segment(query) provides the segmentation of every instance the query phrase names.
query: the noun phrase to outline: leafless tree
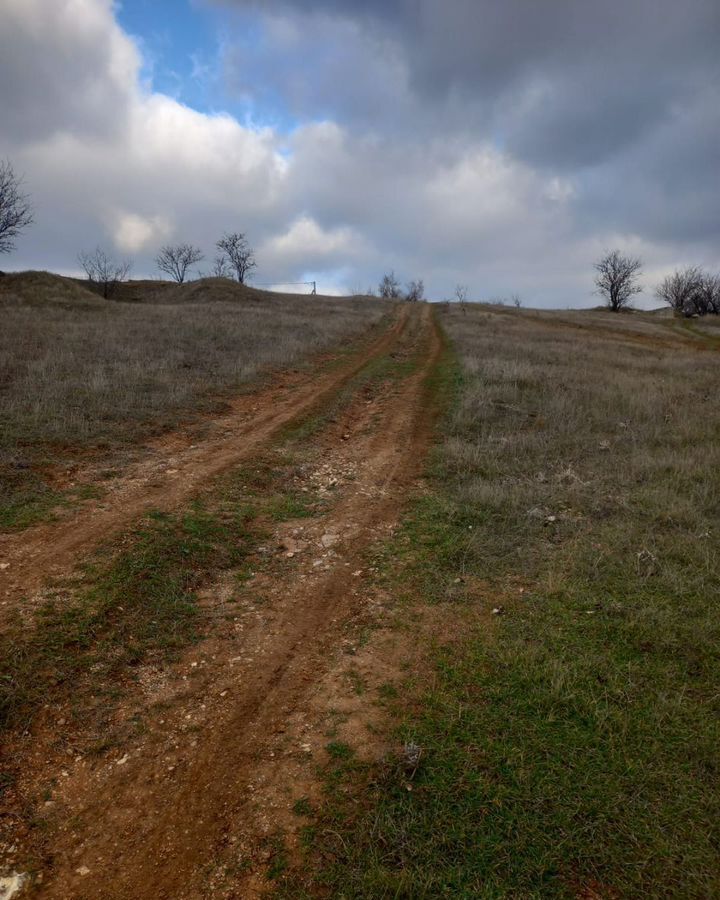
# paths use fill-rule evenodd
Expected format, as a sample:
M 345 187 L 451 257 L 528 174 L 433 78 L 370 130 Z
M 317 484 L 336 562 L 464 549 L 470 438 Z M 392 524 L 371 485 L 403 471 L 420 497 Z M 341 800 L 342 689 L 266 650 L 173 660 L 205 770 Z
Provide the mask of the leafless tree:
M 190 244 L 180 244 L 176 245 L 166 245 L 162 247 L 156 259 L 158 269 L 167 274 L 178 283 L 182 284 L 185 280 L 189 267 L 203 259 L 204 255 L 200 249 Z
M 464 314 L 466 311 L 466 304 L 467 300 L 468 290 L 467 286 L 462 284 L 457 284 L 455 290 L 455 299 L 460 305 Z
M 677 270 L 665 278 L 656 289 L 656 296 L 661 300 L 669 304 L 677 314 L 688 316 L 698 313 L 698 296 L 703 275 L 702 271 L 697 266 L 689 266 L 681 270 Z
M 378 293 L 380 297 L 388 299 L 397 299 L 401 297 L 401 291 L 400 284 L 395 275 L 394 270 L 389 273 L 384 275 L 378 287 Z
M 33 212 L 29 196 L 23 193 L 22 188 L 23 181 L 16 175 L 10 162 L 6 160 L 0 160 L 0 253 L 6 253 L 15 249 L 15 241 L 19 234 L 33 222 Z
M 226 257 L 226 266 L 234 272 L 238 281 L 243 284 L 257 265 L 253 251 L 243 233 L 226 233 L 216 244 L 218 251 Z
M 595 279 L 598 294 L 604 297 L 610 310 L 617 312 L 630 307 L 630 303 L 632 296 L 642 291 L 642 287 L 636 283 L 641 273 L 642 263 L 639 258 L 624 256 L 618 249 L 609 252 L 600 260 L 593 265 L 598 273 Z
M 513 293 L 510 298 L 513 304 L 516 309 L 520 309 L 522 306 L 522 300 L 519 294 Z
M 424 283 L 422 279 L 410 281 L 407 285 L 405 299 L 412 302 L 422 301 L 424 298 Z
M 127 279 L 131 268 L 131 263 L 127 261 L 116 262 L 102 248 L 98 247 L 92 253 L 80 252 L 77 259 L 90 281 L 102 287 L 103 298 L 108 298 L 113 294 L 117 284 Z
M 224 254 L 218 254 L 213 261 L 213 267 L 211 273 L 213 277 L 224 278 L 232 278 L 233 273 L 227 258 Z
M 696 305 L 702 310 L 702 314 L 709 314 L 720 315 L 720 276 L 716 274 L 706 272 L 702 272 L 698 283 Z

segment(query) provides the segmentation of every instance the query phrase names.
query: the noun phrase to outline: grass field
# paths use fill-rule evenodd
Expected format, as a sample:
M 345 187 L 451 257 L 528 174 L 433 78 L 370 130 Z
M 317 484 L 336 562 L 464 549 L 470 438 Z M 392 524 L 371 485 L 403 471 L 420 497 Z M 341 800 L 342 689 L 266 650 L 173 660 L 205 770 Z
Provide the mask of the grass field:
M 420 763 L 411 776 L 401 753 L 370 766 L 333 754 L 326 775 L 327 807 L 308 831 L 308 844 L 324 861 L 320 871 L 292 882 L 289 896 L 325 890 L 336 897 L 711 897 L 720 895 L 720 694 L 720 598 L 717 544 L 720 521 L 720 415 L 716 393 L 718 358 L 711 340 L 688 343 L 673 323 L 604 314 L 536 314 L 473 308 L 440 312 L 454 349 L 445 359 L 436 390 L 448 406 L 427 492 L 416 498 L 399 537 L 383 551 L 387 582 L 410 603 L 454 603 L 454 638 L 427 641 L 428 668 L 387 689 L 380 701 L 394 711 L 397 744 L 420 747 Z
M 0 308 L 3 326 L 0 330 L 0 529 L 29 524 L 61 501 L 45 471 L 59 462 L 69 465 L 89 449 L 111 450 L 205 413 L 222 408 L 222 400 L 268 372 L 302 365 L 312 356 L 357 337 L 380 320 L 389 307 L 380 300 L 280 295 L 249 289 L 223 279 L 208 279 L 179 286 L 161 281 L 120 284 L 116 300 L 103 300 L 79 282 L 44 273 L 21 273 L 0 278 Z

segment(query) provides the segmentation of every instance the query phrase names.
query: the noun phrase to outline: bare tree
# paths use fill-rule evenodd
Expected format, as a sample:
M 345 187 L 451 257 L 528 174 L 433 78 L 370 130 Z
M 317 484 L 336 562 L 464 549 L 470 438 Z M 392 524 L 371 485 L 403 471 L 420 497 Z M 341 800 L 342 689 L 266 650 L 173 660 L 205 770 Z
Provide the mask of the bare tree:
M 29 196 L 22 192 L 22 179 L 16 176 L 11 163 L 7 160 L 0 160 L 0 253 L 6 253 L 15 249 L 15 241 L 19 234 L 33 222 L 33 213 Z
M 522 306 L 522 299 L 518 293 L 514 293 L 510 295 L 510 299 L 516 309 L 520 309 Z
M 401 291 L 400 284 L 395 275 L 394 270 L 389 273 L 384 275 L 378 287 L 378 293 L 380 297 L 388 299 L 397 299 L 401 297 Z
M 405 299 L 412 302 L 422 301 L 424 298 L 424 283 L 422 279 L 410 281 L 407 285 Z
M 702 314 L 709 314 L 720 315 L 720 276 L 716 274 L 706 272 L 702 272 L 698 283 L 697 292 L 696 305 L 702 310 Z
M 244 284 L 249 275 L 257 266 L 254 253 L 243 233 L 226 233 L 216 244 L 218 251 L 226 257 L 227 268 L 233 270 L 239 283 Z
M 613 250 L 605 255 L 602 259 L 595 263 L 594 267 L 598 273 L 595 279 L 598 293 L 605 298 L 609 309 L 616 312 L 629 307 L 632 296 L 642 291 L 642 287 L 637 284 L 637 279 L 641 273 L 642 263 L 639 258 L 625 256 L 618 250 Z
M 213 264 L 212 273 L 213 277 L 224 278 L 232 278 L 233 273 L 227 258 L 224 254 L 220 254 L 215 257 Z
M 698 295 L 703 274 L 697 266 L 690 266 L 681 270 L 677 270 L 665 278 L 656 289 L 656 296 L 661 300 L 669 304 L 678 315 L 690 316 L 698 312 Z
M 468 290 L 467 286 L 461 284 L 457 284 L 455 290 L 455 299 L 460 305 L 464 314 L 466 311 L 466 304 L 467 300 Z
M 102 248 L 98 247 L 91 254 L 83 251 L 78 254 L 78 261 L 84 270 L 89 280 L 101 286 L 104 299 L 109 297 L 113 294 L 117 284 L 127 279 L 132 266 L 129 261 L 116 262 Z
M 204 255 L 200 249 L 190 244 L 180 244 L 176 245 L 166 245 L 162 247 L 156 259 L 157 268 L 167 274 L 178 283 L 182 284 L 185 280 L 189 267 L 203 259 Z

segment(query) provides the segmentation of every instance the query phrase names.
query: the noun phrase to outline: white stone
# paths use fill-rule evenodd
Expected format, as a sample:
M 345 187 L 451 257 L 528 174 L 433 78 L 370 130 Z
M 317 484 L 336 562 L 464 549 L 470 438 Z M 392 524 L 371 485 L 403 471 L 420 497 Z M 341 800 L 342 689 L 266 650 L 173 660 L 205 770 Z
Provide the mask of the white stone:
M 27 882 L 29 876 L 25 873 L 14 873 L 5 877 L 0 877 L 0 900 L 9 900 L 21 891 Z

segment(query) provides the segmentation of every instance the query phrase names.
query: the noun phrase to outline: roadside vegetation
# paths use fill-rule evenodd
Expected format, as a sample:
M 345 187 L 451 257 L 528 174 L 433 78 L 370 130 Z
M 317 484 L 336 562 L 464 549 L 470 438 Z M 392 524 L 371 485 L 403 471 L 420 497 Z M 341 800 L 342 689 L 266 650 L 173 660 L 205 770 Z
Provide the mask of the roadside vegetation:
M 400 597 L 454 611 L 452 626 L 426 636 L 428 667 L 387 688 L 380 701 L 393 712 L 397 751 L 372 766 L 357 761 L 351 752 L 331 755 L 326 772 L 327 805 L 305 828 L 311 859 L 322 859 L 288 888 L 293 897 L 325 891 L 337 897 L 708 897 L 720 894 L 720 791 L 718 784 L 720 637 L 717 535 L 720 528 L 720 415 L 714 390 L 718 361 L 713 339 L 689 342 L 679 323 L 624 318 L 594 332 L 582 315 L 499 313 L 470 305 L 441 311 L 457 357 L 446 357 L 435 387 L 449 404 L 427 491 L 417 497 L 398 537 L 384 550 L 385 576 Z
M 380 321 L 388 306 L 380 300 L 292 296 L 256 291 L 222 279 L 208 279 L 184 285 L 151 282 L 119 284 L 115 300 L 105 300 L 75 281 L 43 273 L 24 273 L 0 278 L 0 307 L 4 326 L 0 331 L 0 529 L 23 526 L 44 514 L 59 501 L 47 470 L 71 466 L 90 449 L 105 453 L 186 421 L 197 414 L 220 410 L 224 399 L 271 371 L 301 365 L 319 353 L 352 340 Z

